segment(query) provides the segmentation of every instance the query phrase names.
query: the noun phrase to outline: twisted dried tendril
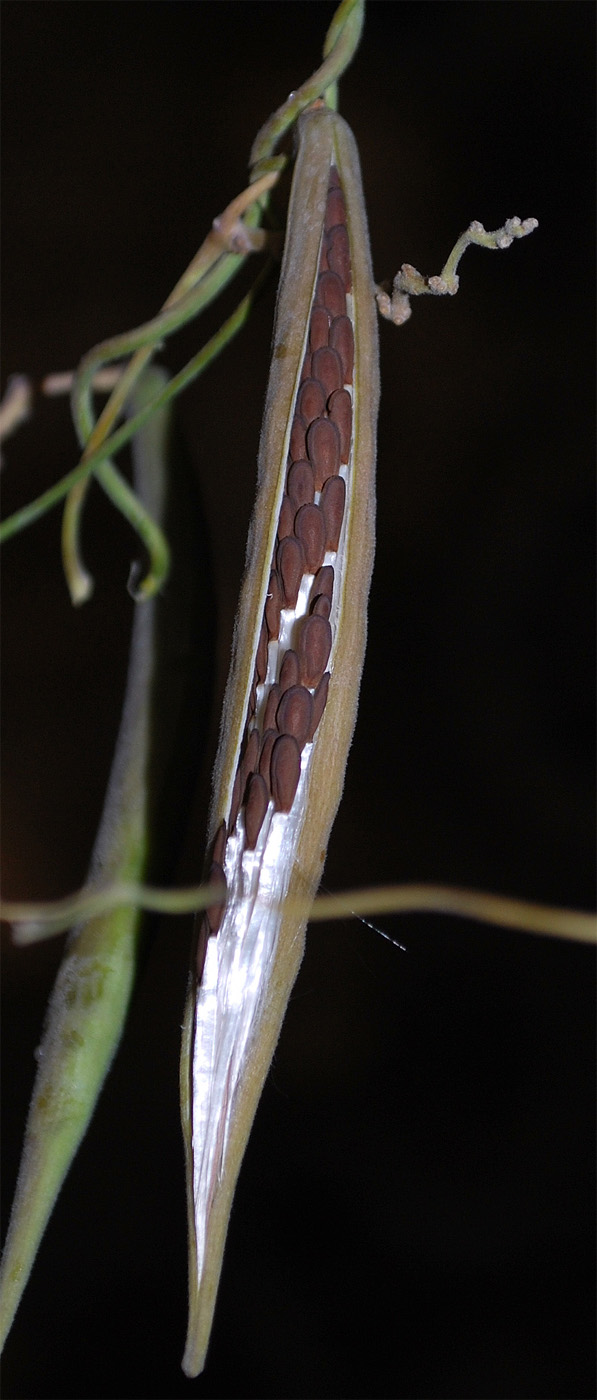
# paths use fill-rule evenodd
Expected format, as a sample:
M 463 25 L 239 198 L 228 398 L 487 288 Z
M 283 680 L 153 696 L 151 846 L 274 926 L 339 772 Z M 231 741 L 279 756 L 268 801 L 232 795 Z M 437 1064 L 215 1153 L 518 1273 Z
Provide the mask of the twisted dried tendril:
M 450 253 L 441 273 L 436 276 L 425 277 L 409 264 L 403 264 L 393 281 L 392 294 L 384 284 L 375 291 L 379 313 L 399 326 L 411 316 L 410 297 L 418 295 L 455 295 L 459 286 L 459 278 L 456 270 L 466 248 L 473 244 L 492 250 L 503 250 L 511 246 L 514 240 L 527 236 L 538 227 L 538 220 L 534 218 L 521 219 L 516 216 L 507 220 L 503 226 L 493 231 L 486 231 L 479 221 L 472 221 L 467 230 L 460 236 Z

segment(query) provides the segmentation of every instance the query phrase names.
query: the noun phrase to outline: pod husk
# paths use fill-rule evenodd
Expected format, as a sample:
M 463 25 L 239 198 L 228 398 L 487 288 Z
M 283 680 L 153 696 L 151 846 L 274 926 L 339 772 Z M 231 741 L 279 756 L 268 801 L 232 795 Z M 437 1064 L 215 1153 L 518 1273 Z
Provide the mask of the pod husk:
M 186 1153 L 189 1220 L 189 1327 L 182 1369 L 191 1377 L 199 1373 L 205 1362 L 233 1194 L 252 1123 L 303 954 L 308 909 L 320 883 L 330 832 L 342 793 L 346 763 L 355 724 L 366 640 L 366 610 L 374 554 L 376 425 L 379 394 L 378 335 L 367 225 L 356 142 L 342 117 L 319 106 L 304 113 L 298 121 L 298 149 L 290 198 L 286 237 L 277 302 L 270 373 L 259 452 L 257 497 L 248 537 L 246 565 L 234 635 L 232 661 L 224 703 L 219 750 L 215 767 L 210 839 L 228 813 L 247 710 L 283 491 L 293 406 L 300 376 L 316 279 L 330 165 L 337 165 L 345 196 L 353 278 L 355 352 L 352 476 L 343 571 L 338 581 L 340 606 L 332 654 L 332 673 L 328 701 L 314 741 L 301 826 L 297 838 L 286 903 L 281 911 L 276 951 L 243 1074 L 235 1093 L 235 1103 L 225 1154 L 210 1213 L 202 1278 L 198 1278 L 193 1189 L 191 1066 L 196 985 L 191 983 L 186 1008 L 181 1069 L 181 1100 Z

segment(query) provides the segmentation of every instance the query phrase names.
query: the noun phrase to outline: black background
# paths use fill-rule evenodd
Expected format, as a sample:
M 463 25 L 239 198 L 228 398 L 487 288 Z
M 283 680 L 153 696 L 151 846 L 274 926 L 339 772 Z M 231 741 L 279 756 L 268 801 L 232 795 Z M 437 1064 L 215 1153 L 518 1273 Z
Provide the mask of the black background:
M 240 1175 L 207 1369 L 194 1383 L 181 1375 L 186 1303 L 185 1203 L 177 1097 L 177 1060 L 189 941 L 189 924 L 163 925 L 145 965 L 123 1046 L 51 1222 L 4 1355 L 5 1397 L 592 1396 L 592 955 L 587 949 L 445 919 L 382 920 L 406 954 L 358 923 L 314 927 Z M 370 610 L 370 637 L 357 730 L 325 874 L 329 888 L 425 878 L 588 908 L 593 902 L 592 770 L 593 6 L 586 4 L 382 4 L 370 4 L 362 47 L 341 85 L 341 108 L 360 144 L 376 277 L 390 277 L 403 260 L 434 273 L 471 217 L 493 229 L 509 215 L 537 216 L 540 230 L 502 256 L 470 250 L 455 301 L 422 300 L 403 330 L 383 324 L 377 554 Z M 316 67 L 334 6 L 326 3 L 4 4 L 4 374 L 70 368 L 93 342 L 154 314 L 219 212 L 244 184 L 251 140 L 268 113 Z M 4 549 L 4 887 L 7 897 L 57 896 L 83 883 L 117 727 L 131 608 L 124 586 L 134 543 L 95 490 L 86 518 L 86 548 L 98 584 L 91 604 L 72 611 L 60 571 L 58 510 Z M 185 397 L 178 416 L 197 471 L 212 546 L 218 629 L 214 717 L 224 682 L 250 506 L 271 332 L 273 288 L 227 355 Z M 11 1197 L 45 1003 L 59 957 L 58 943 L 17 954 L 4 944 L 4 1219 Z M 38 494 L 77 460 L 65 405 L 46 404 L 6 447 L 4 513 Z M 181 879 L 197 872 L 206 820 L 207 759 Z M 223 316 L 219 307 L 166 350 L 167 364 L 181 365 Z

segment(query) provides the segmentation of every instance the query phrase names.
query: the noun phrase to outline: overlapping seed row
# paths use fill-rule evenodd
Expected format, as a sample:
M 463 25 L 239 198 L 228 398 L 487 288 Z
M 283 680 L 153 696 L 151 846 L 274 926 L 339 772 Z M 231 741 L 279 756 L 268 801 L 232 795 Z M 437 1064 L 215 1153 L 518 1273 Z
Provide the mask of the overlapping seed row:
M 228 821 L 222 822 L 214 841 L 208 879 L 226 891 L 224 864 L 227 840 L 240 820 L 244 827 L 244 850 L 255 850 L 271 802 L 274 811 L 290 813 L 300 779 L 302 749 L 313 740 L 327 701 L 330 674 L 327 667 L 333 640 L 330 619 L 334 586 L 334 566 L 344 515 L 352 430 L 352 398 L 354 339 L 347 298 L 352 286 L 346 210 L 337 170 L 331 167 L 318 274 L 307 342 L 291 429 L 286 478 L 239 763 L 235 777 Z M 219 930 L 224 905 L 216 903 L 204 912 L 198 933 L 197 974 L 201 977 L 208 937 Z

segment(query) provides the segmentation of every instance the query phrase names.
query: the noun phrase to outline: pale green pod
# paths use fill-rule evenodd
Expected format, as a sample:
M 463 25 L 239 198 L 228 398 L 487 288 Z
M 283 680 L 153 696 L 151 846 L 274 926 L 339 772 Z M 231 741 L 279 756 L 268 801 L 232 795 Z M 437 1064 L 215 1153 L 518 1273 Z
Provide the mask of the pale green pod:
M 3 1341 L 9 1329 L 60 1188 L 86 1130 L 120 1039 L 132 991 L 142 912 L 131 905 L 89 920 L 71 933 L 49 1003 L 26 1130 L 19 1176 L 0 1273 L 0 1328 Z M 127 684 L 121 724 L 104 808 L 91 862 L 89 883 L 101 885 L 146 879 L 153 850 L 157 794 L 161 791 L 182 716 L 183 687 L 188 664 L 190 635 L 182 611 L 170 616 L 171 600 L 153 599 L 135 607 Z M 168 410 L 158 412 L 134 443 L 135 475 L 139 492 L 155 519 L 162 522 L 166 507 L 167 483 L 165 471 L 171 416 Z M 130 408 L 138 410 L 165 386 L 167 374 L 154 369 L 145 376 Z M 165 606 L 168 613 L 169 664 L 165 697 L 162 646 Z M 196 628 L 191 607 L 187 622 Z M 167 728 L 155 723 L 160 714 Z
M 355 724 L 366 637 L 366 611 L 374 551 L 376 422 L 379 394 L 378 338 L 367 225 L 356 145 L 348 126 L 338 115 L 320 105 L 305 112 L 298 122 L 298 148 L 291 193 L 273 339 L 271 368 L 259 452 L 257 498 L 248 538 L 246 568 L 236 625 L 215 770 L 210 840 L 228 819 L 254 673 L 286 473 L 288 445 L 317 278 L 330 167 L 337 167 L 344 193 L 352 269 L 352 297 L 346 297 L 355 341 L 352 443 L 343 532 L 336 559 L 329 698 L 308 753 L 290 813 L 275 812 L 262 850 L 242 854 L 235 835 L 227 841 L 225 870 L 230 899 L 217 936 L 208 939 L 205 967 L 199 986 L 192 976 L 186 1009 L 181 1070 L 181 1102 L 186 1153 L 189 1224 L 189 1325 L 183 1368 L 190 1377 L 202 1370 L 208 1345 L 232 1199 L 245 1147 L 304 949 L 306 913 L 320 882 L 331 828 L 341 798 L 346 762 Z M 253 881 L 251 898 L 242 897 L 247 878 Z

